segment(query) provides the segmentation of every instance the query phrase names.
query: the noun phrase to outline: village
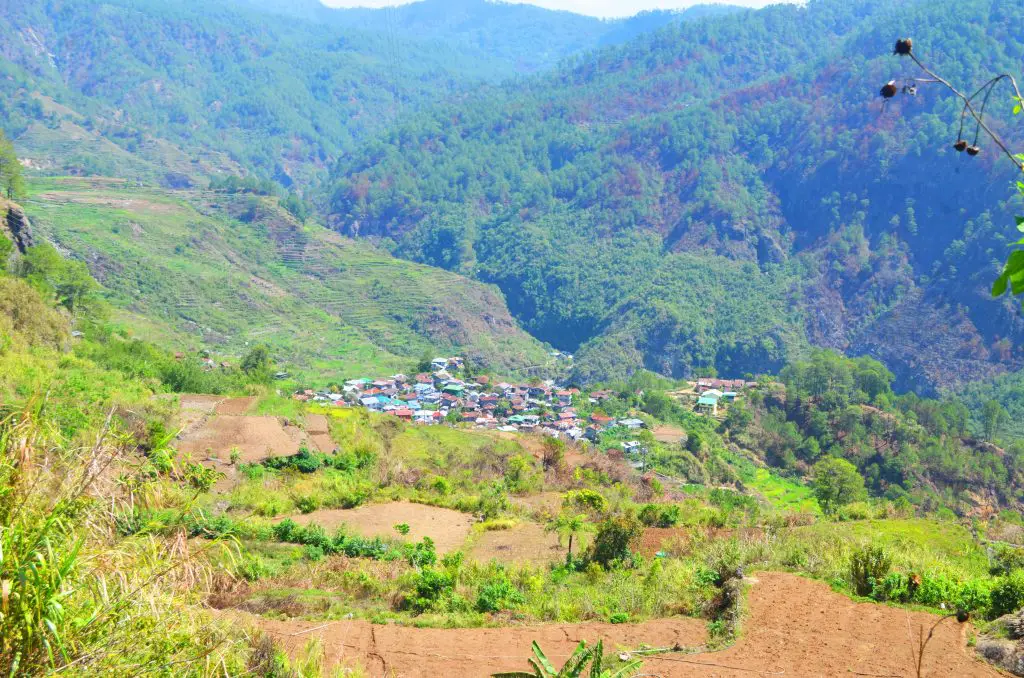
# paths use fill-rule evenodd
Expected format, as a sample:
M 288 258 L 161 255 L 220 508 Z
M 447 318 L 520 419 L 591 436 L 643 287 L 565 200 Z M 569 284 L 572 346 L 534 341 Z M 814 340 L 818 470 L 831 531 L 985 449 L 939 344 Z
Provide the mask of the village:
M 505 432 L 532 432 L 576 442 L 584 440 L 596 443 L 603 432 L 615 428 L 625 431 L 644 429 L 648 423 L 634 416 L 616 418 L 602 413 L 601 404 L 616 395 L 612 390 L 597 390 L 584 393 L 579 388 L 558 386 L 552 379 L 527 383 L 494 382 L 486 375 L 463 379 L 455 376 L 464 371 L 464 361 L 460 357 L 442 358 L 431 360 L 430 371 L 410 376 L 400 374 L 378 379 L 364 378 L 352 379 L 326 390 L 300 389 L 293 394 L 294 400 L 360 408 L 391 415 L 404 421 L 420 425 L 457 424 Z M 752 381 L 703 378 L 691 383 L 692 391 L 675 394 L 677 398 L 691 403 L 695 412 L 714 417 L 719 416 L 721 408 L 736 400 L 742 391 L 758 385 Z M 639 445 L 635 440 L 622 443 L 627 451 Z

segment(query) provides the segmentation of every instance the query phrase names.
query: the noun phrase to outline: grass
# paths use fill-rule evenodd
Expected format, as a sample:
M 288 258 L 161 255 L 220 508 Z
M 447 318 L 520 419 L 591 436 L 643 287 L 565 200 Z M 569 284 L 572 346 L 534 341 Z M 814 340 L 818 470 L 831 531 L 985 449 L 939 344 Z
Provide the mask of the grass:
M 544 363 L 548 358 L 542 346 L 516 327 L 481 322 L 483 316 L 502 316 L 505 302 L 493 288 L 441 270 L 397 260 L 367 244 L 346 239 L 313 224 L 301 225 L 269 199 L 195 191 L 169 191 L 131 186 L 106 179 L 46 178 L 31 180 L 25 208 L 39 232 L 86 262 L 126 321 L 145 316 L 147 323 L 132 323 L 140 336 L 177 350 L 205 347 L 237 356 L 254 343 L 267 343 L 294 376 L 319 381 L 407 371 L 421 355 L 439 351 L 472 355 L 501 371 Z
M 792 512 L 820 513 L 820 508 L 809 486 L 780 476 L 764 468 L 757 468 L 754 472 L 752 479 L 744 481 L 747 487 L 765 499 L 775 509 Z

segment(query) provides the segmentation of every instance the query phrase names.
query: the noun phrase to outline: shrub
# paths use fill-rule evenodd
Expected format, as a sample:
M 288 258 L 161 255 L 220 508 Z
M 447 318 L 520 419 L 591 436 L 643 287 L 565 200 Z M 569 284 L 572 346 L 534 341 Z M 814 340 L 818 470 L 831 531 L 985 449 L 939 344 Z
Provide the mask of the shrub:
M 631 549 L 642 533 L 642 525 L 633 513 L 626 513 L 609 517 L 599 525 L 597 533 L 588 553 L 587 559 L 600 565 L 606 569 L 614 564 L 631 561 L 632 555 Z
M 314 496 L 303 496 L 296 499 L 295 502 L 296 507 L 301 513 L 306 514 L 316 511 L 319 507 L 319 502 Z
M 563 499 L 563 506 L 567 508 L 574 508 L 580 510 L 585 510 L 595 514 L 600 514 L 605 513 L 608 509 L 608 501 L 604 496 L 593 490 L 584 488 L 579 490 L 572 490 L 566 493 Z
M 610 614 L 609 621 L 612 624 L 623 624 L 629 622 L 629 614 L 622 612 L 618 612 L 611 615 Z
M 306 545 L 303 550 L 303 554 L 306 559 L 313 562 L 317 562 L 323 559 L 325 555 L 325 551 L 322 547 L 313 545 Z
M 992 562 L 990 566 L 990 574 L 1005 576 L 1018 569 L 1024 569 L 1024 549 L 1003 544 L 998 546 L 994 552 Z
M 424 568 L 417 576 L 415 583 L 413 596 L 408 602 L 409 606 L 414 610 L 421 613 L 430 610 L 438 610 L 443 608 L 445 598 L 450 597 L 454 590 L 454 577 L 449 573 L 431 568 Z
M 997 583 L 991 593 L 991 606 L 990 613 L 994 618 L 1017 611 L 1024 606 L 1024 570 L 1016 569 Z
M 523 604 L 524 598 L 520 591 L 515 587 L 505 574 L 501 574 L 485 583 L 479 591 L 476 605 L 476 609 L 480 612 L 497 612 L 502 610 L 511 609 Z
M 270 570 L 263 562 L 258 559 L 250 557 L 241 562 L 238 566 L 236 574 L 249 582 L 254 582 L 271 574 Z
M 642 523 L 647 526 L 665 528 L 673 527 L 677 525 L 681 518 L 681 508 L 677 505 L 662 505 L 648 504 L 643 507 L 639 514 L 639 518 Z
M 857 595 L 864 596 L 870 596 L 874 592 L 875 586 L 883 581 L 891 569 L 891 559 L 887 552 L 882 547 L 870 546 L 865 546 L 854 551 L 851 557 L 850 568 L 851 581 Z

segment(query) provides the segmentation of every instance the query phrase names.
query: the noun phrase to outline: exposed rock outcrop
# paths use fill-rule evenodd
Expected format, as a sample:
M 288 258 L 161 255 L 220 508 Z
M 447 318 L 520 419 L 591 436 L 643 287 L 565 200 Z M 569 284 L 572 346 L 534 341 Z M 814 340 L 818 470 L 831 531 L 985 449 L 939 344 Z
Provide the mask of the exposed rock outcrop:
M 978 654 L 990 663 L 1016 676 L 1024 676 L 1024 617 L 1024 610 L 996 619 L 985 634 L 979 638 L 976 647 Z
M 0 200 L 0 233 L 12 241 L 16 249 L 22 253 L 35 244 L 31 224 L 22 207 L 14 203 Z

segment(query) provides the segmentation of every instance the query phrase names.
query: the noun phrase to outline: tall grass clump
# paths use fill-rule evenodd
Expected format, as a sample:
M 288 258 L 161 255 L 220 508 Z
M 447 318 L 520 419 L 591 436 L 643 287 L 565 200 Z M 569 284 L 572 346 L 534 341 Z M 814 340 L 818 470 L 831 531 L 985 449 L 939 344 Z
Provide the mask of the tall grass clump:
M 113 519 L 118 502 L 118 478 L 128 465 L 122 437 L 114 432 L 109 418 L 91 447 L 68 448 L 48 430 L 37 409 L 7 414 L 0 422 L 0 673 L 11 676 L 66 671 L 78 674 L 136 674 L 162 672 L 183 675 L 230 673 L 244 666 L 245 643 L 234 639 L 224 629 L 206 621 L 198 610 L 183 604 L 187 589 L 200 583 L 205 570 L 189 552 L 183 536 L 162 541 L 150 538 L 120 539 Z

